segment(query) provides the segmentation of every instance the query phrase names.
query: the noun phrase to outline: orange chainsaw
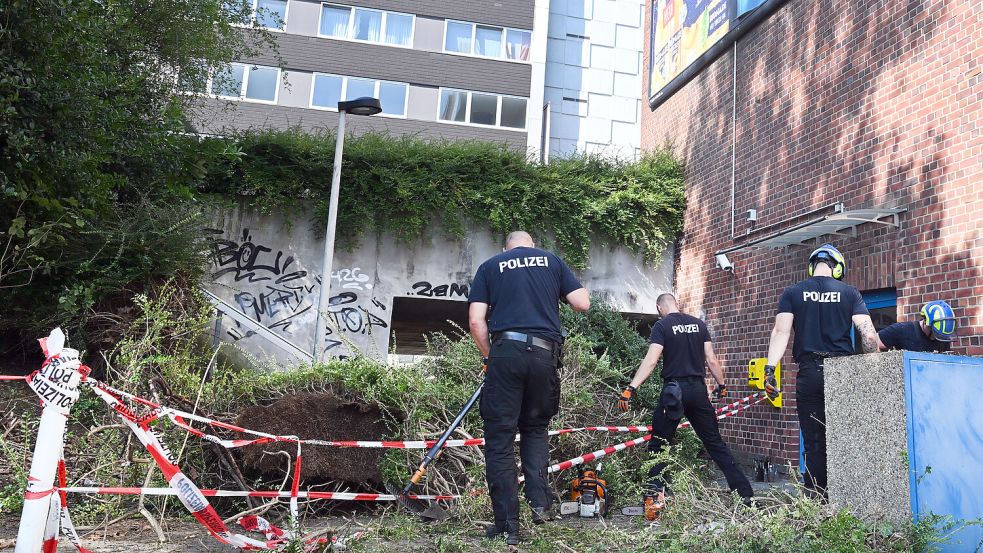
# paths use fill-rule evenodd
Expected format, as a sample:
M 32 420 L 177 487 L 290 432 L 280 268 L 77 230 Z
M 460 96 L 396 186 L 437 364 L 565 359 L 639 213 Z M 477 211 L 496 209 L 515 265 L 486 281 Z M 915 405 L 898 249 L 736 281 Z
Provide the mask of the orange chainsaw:
M 578 476 L 571 481 L 570 501 L 561 503 L 560 508 L 560 514 L 567 515 L 577 513 L 584 518 L 605 517 L 608 513 L 610 502 L 610 497 L 607 491 L 606 481 L 601 478 L 602 467 L 599 463 L 595 470 L 585 469 L 578 466 Z

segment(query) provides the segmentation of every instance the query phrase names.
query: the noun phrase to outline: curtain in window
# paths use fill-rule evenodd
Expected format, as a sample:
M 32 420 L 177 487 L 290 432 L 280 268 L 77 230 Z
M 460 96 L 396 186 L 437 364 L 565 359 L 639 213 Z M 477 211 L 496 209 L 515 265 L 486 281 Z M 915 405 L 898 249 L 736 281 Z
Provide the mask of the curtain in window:
M 452 121 L 464 122 L 465 118 L 467 99 L 467 93 L 465 92 L 444 90 L 441 95 L 439 119 L 443 120 Z
M 373 42 L 380 42 L 381 38 L 381 29 L 382 13 L 380 12 L 356 9 L 355 13 L 353 33 L 353 38 Z
M 447 25 L 445 41 L 445 50 L 450 52 L 471 53 L 471 45 L 472 25 L 465 23 L 448 22 Z
M 502 28 L 477 26 L 475 37 L 475 53 L 479 55 L 494 57 L 502 57 Z
M 348 25 L 351 8 L 323 5 L 320 26 L 320 34 L 327 36 L 346 38 L 348 34 Z
M 531 33 L 527 31 L 510 30 L 507 32 L 506 47 L 506 52 L 509 59 L 528 61 L 531 44 Z
M 385 42 L 388 44 L 409 46 L 413 28 L 413 16 L 390 13 L 387 13 L 386 20 Z

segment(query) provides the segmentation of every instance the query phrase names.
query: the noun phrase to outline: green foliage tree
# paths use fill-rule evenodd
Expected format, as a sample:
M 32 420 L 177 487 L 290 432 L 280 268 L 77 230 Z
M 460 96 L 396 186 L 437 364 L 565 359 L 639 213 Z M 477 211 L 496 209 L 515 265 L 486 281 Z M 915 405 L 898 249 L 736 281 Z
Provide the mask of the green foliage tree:
M 268 33 L 247 31 L 233 24 L 251 18 L 251 6 L 217 0 L 11 0 L 0 3 L 0 302 L 3 306 L 0 329 L 46 324 L 48 318 L 85 312 L 107 294 L 137 281 L 199 265 L 191 221 L 199 206 L 190 201 L 196 160 L 187 157 L 188 140 L 180 135 L 197 97 L 176 92 L 176 77 L 198 89 L 208 79 L 209 69 L 269 46 Z

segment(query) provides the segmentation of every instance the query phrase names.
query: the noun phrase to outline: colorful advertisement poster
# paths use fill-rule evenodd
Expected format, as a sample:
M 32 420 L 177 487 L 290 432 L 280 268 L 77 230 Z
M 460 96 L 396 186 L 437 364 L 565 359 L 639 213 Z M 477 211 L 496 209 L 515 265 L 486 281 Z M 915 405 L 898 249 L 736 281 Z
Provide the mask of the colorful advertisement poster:
M 650 63 L 650 95 L 656 94 L 726 34 L 730 27 L 728 0 L 653 0 Z M 752 0 L 748 4 L 757 4 Z
M 738 0 L 737 5 L 737 17 L 741 17 L 746 13 L 755 9 L 762 4 L 766 0 Z

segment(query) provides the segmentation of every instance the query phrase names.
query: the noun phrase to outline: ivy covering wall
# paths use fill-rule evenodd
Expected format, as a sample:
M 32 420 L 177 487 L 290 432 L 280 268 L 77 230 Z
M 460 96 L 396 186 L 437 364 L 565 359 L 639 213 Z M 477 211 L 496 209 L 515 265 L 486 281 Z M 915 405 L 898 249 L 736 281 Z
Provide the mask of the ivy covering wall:
M 346 139 L 338 220 L 339 239 L 350 247 L 366 232 L 383 231 L 409 242 L 419 237 L 434 222 L 455 236 L 463 236 L 465 220 L 486 223 L 492 231 L 502 234 L 518 229 L 530 230 L 545 246 L 556 249 L 572 266 L 583 268 L 589 265 L 588 252 L 591 243 L 618 244 L 654 262 L 681 231 L 684 202 L 682 165 L 668 149 L 654 152 L 636 162 L 612 161 L 591 157 L 560 159 L 544 165 L 530 161 L 521 153 L 493 143 L 432 141 L 415 138 L 370 134 Z M 299 204 L 314 205 L 318 229 L 326 219 L 335 142 L 333 134 L 311 135 L 293 131 L 271 131 L 232 138 L 208 139 L 199 145 L 199 151 L 214 152 L 202 175 L 201 190 L 246 198 L 255 208 L 268 211 Z

